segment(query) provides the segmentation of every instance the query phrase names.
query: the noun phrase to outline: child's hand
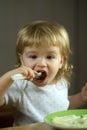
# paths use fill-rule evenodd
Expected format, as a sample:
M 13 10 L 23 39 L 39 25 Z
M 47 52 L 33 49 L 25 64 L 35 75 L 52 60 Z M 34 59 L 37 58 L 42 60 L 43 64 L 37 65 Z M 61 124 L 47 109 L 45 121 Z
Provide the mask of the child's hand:
M 33 80 L 34 77 L 37 72 L 31 69 L 30 67 L 23 66 L 19 68 L 18 67 L 15 71 L 15 74 L 12 74 L 11 79 L 12 77 L 12 80 L 25 79 L 29 80 Z
M 81 97 L 84 102 L 87 103 L 87 82 L 83 87 L 81 93 Z

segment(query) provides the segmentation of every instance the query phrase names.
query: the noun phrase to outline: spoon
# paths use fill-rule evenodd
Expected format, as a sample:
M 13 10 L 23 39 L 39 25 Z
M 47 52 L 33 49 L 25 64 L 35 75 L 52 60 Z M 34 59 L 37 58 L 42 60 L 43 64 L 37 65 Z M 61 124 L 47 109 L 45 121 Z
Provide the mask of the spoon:
M 27 77 L 19 73 L 12 75 L 11 78 L 13 80 L 27 79 L 25 78 Z M 36 79 L 40 78 L 42 74 L 40 71 L 39 73 L 38 73 L 33 77 Z

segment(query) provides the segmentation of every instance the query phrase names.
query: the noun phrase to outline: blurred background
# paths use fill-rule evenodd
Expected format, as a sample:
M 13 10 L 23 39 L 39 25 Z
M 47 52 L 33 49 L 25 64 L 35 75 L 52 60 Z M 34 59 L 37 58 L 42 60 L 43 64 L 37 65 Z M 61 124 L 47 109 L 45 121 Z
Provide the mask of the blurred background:
M 29 23 L 36 20 L 43 20 L 54 21 L 64 25 L 68 32 L 69 33 L 72 51 L 73 53 L 71 58 L 71 62 L 74 66 L 73 72 L 74 70 L 74 72 L 71 84 L 71 88 L 70 89 L 69 94 L 72 94 L 78 92 L 82 87 L 87 80 L 87 58 L 86 60 L 87 54 L 87 0 L 0 0 L 0 76 L 4 74 L 6 72 L 14 68 L 14 65 L 16 61 L 15 51 L 15 47 L 17 34 L 20 28 Z

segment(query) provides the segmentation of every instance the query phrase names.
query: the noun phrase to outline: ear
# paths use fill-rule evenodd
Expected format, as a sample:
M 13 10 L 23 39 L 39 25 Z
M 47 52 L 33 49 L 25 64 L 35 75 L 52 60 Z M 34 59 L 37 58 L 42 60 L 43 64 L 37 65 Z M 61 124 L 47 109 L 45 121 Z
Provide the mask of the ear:
M 23 64 L 24 66 L 23 62 L 23 58 L 22 54 L 19 53 L 18 56 L 19 54 L 19 58 L 22 66 Z

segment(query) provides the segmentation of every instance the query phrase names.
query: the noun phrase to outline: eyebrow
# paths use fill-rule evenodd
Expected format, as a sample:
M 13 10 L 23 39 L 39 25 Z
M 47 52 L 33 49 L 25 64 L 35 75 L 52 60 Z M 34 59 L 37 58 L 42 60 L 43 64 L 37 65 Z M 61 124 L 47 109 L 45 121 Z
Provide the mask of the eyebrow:
M 39 51 L 29 51 L 25 52 L 26 54 L 33 53 L 37 53 Z
M 56 52 L 54 51 L 50 51 L 47 53 L 50 53 L 53 54 L 51 53 L 56 54 Z

